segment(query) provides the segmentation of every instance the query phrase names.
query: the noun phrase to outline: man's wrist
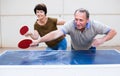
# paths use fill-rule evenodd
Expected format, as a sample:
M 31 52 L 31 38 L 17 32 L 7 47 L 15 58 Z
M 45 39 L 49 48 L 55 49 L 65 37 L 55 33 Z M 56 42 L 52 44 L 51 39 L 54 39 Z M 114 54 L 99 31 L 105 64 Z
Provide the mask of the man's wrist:
M 42 38 L 38 39 L 38 43 L 41 43 L 41 39 Z

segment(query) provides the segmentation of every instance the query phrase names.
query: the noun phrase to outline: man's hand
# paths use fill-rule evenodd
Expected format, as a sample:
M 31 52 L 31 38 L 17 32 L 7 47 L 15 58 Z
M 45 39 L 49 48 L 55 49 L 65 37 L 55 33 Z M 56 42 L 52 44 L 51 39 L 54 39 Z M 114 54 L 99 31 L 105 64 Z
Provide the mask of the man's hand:
M 96 47 L 104 43 L 105 42 L 103 38 L 96 38 L 98 39 L 94 39 L 92 45 L 92 46 Z

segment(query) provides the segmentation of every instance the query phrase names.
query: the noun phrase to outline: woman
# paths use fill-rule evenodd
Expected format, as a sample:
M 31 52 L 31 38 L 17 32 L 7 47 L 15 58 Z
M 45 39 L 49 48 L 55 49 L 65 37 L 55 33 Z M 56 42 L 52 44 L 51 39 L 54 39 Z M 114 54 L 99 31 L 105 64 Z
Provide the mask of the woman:
M 36 5 L 34 9 L 34 12 L 38 19 L 36 21 L 34 25 L 34 33 L 28 32 L 24 35 L 26 36 L 30 36 L 32 39 L 36 40 L 40 37 L 39 36 L 41 37 L 52 31 L 57 30 L 57 25 L 62 25 L 66 22 L 62 20 L 60 21 L 58 21 L 57 18 L 55 18 L 47 17 L 47 8 L 45 4 L 41 3 L 41 4 Z M 62 36 L 54 40 L 47 42 L 45 42 L 48 47 L 47 46 L 46 50 L 66 50 L 67 46 L 67 41 L 66 43 L 65 35 Z

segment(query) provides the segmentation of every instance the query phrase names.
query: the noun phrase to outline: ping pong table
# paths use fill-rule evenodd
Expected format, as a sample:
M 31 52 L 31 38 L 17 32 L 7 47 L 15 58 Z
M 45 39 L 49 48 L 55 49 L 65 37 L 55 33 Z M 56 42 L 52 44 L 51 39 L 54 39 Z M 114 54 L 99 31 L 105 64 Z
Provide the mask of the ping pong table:
M 23 50 L 15 50 L 17 51 L 11 50 L 7 50 L 1 54 L 0 55 L 0 76 L 10 76 L 8 75 L 17 76 L 34 76 L 32 75 L 39 76 L 39 75 L 46 76 L 89 76 L 102 76 L 106 75 L 113 76 L 120 76 L 120 52 L 117 50 L 95 50 L 97 51 L 92 50 L 88 50 L 72 51 L 55 50 L 51 51 L 32 50 L 27 50 L 29 51 Z

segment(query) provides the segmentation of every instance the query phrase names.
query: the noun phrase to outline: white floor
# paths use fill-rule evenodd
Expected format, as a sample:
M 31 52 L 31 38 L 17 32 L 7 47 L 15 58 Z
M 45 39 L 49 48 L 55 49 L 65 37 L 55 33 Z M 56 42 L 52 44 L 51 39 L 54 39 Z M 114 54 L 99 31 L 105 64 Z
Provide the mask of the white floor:
M 2 47 L 4 48 L 0 48 L 0 53 L 6 50 L 44 50 L 46 48 L 44 47 L 33 47 L 35 48 L 31 47 L 27 49 L 22 49 L 15 47 Z M 120 50 L 120 46 L 99 46 L 101 47 L 97 47 L 97 49 L 115 49 Z M 67 50 L 70 50 L 70 47 L 68 47 Z

